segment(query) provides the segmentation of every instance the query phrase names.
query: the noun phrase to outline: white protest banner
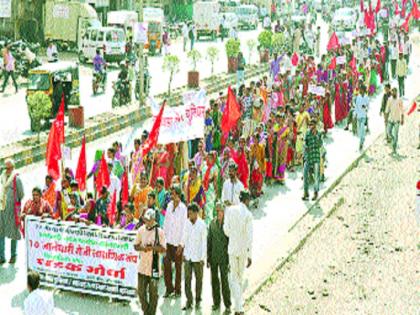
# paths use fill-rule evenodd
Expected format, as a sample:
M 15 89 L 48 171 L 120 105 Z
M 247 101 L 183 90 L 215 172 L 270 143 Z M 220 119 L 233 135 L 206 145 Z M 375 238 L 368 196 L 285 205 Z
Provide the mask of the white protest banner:
M 11 18 L 11 8 L 12 0 L 0 0 L 0 18 Z
M 325 88 L 321 86 L 316 86 L 316 88 L 314 90 L 314 94 L 318 95 L 319 96 L 325 96 Z
M 162 121 L 159 133 L 159 138 L 158 143 L 161 144 L 177 143 L 181 141 L 185 141 L 204 137 L 204 127 L 205 113 L 208 108 L 208 104 L 207 100 L 206 91 L 203 89 L 197 92 L 193 91 L 186 92 L 183 96 L 183 105 L 175 107 L 166 107 L 163 114 Z M 153 116 L 157 115 L 160 107 L 151 98 L 151 105 Z
M 143 23 L 137 22 L 135 23 L 134 24 L 133 37 L 133 41 L 136 43 L 145 43 L 148 41 L 148 37 L 147 35 L 148 31 L 148 27 L 147 23 Z
M 27 268 L 39 272 L 41 279 L 41 285 L 72 291 L 130 300 L 136 298 L 138 254 L 133 246 L 136 235 L 135 231 L 115 230 L 93 226 L 88 226 L 80 223 L 62 222 L 30 216 L 26 216 L 25 233 L 27 253 Z
M 316 88 L 317 86 L 313 84 L 309 84 L 308 89 L 308 93 L 315 94 Z
M 345 64 L 346 62 L 346 56 L 339 56 L 335 58 L 337 59 L 336 60 L 337 64 Z

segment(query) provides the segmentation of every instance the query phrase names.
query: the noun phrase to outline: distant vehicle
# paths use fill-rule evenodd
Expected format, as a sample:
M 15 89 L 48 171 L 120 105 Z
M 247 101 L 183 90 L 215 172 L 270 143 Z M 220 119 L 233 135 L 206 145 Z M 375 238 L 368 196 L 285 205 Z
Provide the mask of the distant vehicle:
M 265 17 L 265 16 L 269 15 L 269 10 L 265 7 L 260 7 L 259 12 L 259 18 L 261 22 L 262 22 Z
M 162 51 L 162 42 L 163 26 L 165 21 L 164 14 L 163 10 L 159 8 L 155 8 L 149 7 L 151 8 L 144 8 L 143 13 L 143 19 L 147 24 L 147 41 L 145 44 L 145 48 L 148 49 L 150 54 L 155 55 L 158 51 L 160 55 Z
M 240 0 L 221 0 L 219 1 L 220 7 L 220 11 L 225 13 L 230 12 L 235 13 L 238 6 L 240 6 Z
M 89 27 L 100 27 L 101 23 L 94 8 L 86 3 L 81 3 L 78 1 L 46 1 L 44 33 L 45 41 L 53 40 L 61 50 L 73 49 L 77 50 L 80 48 L 81 40 Z
M 82 64 L 87 61 L 92 61 L 96 54 L 96 50 L 99 49 L 103 54 L 104 60 L 107 62 L 121 62 L 125 57 L 125 48 L 126 42 L 124 30 L 114 27 L 102 27 L 98 28 L 89 28 L 86 32 L 82 40 L 82 44 L 79 53 L 79 60 Z
M 237 6 L 236 13 L 237 14 L 239 21 L 239 28 L 256 29 L 257 29 L 259 20 L 259 15 L 258 17 L 259 12 L 257 7 L 254 5 L 242 5 L 238 7 Z
M 235 13 L 231 12 L 223 12 L 225 13 L 220 13 L 219 16 L 220 24 L 224 15 L 225 19 L 225 24 L 227 29 L 238 28 L 238 21 L 239 21 L 238 17 Z
M 216 40 L 217 36 L 218 36 L 220 23 L 219 17 L 220 7 L 219 3 L 215 1 L 196 1 L 193 6 L 193 22 L 196 28 L 197 40 L 201 37 L 205 36 L 209 36 L 212 40 Z
M 125 32 L 126 32 L 129 27 L 133 30 L 135 25 L 138 21 L 138 13 L 134 11 L 120 10 L 122 11 L 112 11 L 108 12 L 107 17 L 107 22 L 108 26 L 111 26 L 123 28 Z
M 349 8 L 341 8 L 337 10 L 336 10 L 333 17 L 332 24 L 334 29 L 337 30 L 351 30 L 355 29 L 357 21 L 357 13 L 355 9 Z

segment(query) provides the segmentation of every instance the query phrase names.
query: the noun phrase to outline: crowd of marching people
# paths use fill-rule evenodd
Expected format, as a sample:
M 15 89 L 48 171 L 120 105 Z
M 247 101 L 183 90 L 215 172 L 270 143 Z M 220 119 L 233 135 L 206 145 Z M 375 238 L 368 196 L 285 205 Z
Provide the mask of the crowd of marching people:
M 233 299 L 235 314 L 243 314 L 243 275 L 245 266 L 250 266 L 252 254 L 252 216 L 249 211 L 263 194 L 266 186 L 287 185 L 287 173 L 303 171 L 303 200 L 309 200 L 309 187 L 313 185 L 313 200 L 317 200 L 320 184 L 326 179 L 327 155 L 324 141 L 335 126 L 350 129 L 361 139 L 359 149 L 363 151 L 365 135 L 369 130 L 369 97 L 378 93 L 384 83 L 385 89 L 381 110 L 385 119 L 387 139 L 392 143 L 393 153 L 397 150 L 398 126 L 405 121 L 401 98 L 405 94 L 404 81 L 408 73 L 411 49 L 409 34 L 406 29 L 394 24 L 386 32 L 370 29 L 371 35 L 358 36 L 348 43 L 342 44 L 335 33 L 331 34 L 327 53 L 321 56 L 305 55 L 296 50 L 274 55 L 267 75 L 233 89 L 229 88 L 227 94 L 211 100 L 206 114 L 204 138 L 164 145 L 157 144 L 143 155 L 145 145 L 150 145 L 150 134 L 145 130 L 141 137 L 134 140 L 132 153 L 128 156 L 122 155 L 122 143 L 116 142 L 104 152 L 98 150 L 92 170 L 84 177 L 93 178 L 95 190 L 86 193 L 86 184 L 69 168 L 65 168 L 59 184 L 50 174 L 45 177 L 45 187 L 33 189 L 31 198 L 23 204 L 21 213 L 16 212 L 23 197 L 23 188 L 12 161 L 6 161 L 6 169 L 1 178 L 2 199 L 0 251 L 0 263 L 4 263 L 4 237 L 12 238 L 12 264 L 16 261 L 16 241 L 21 237 L 19 229 L 25 215 L 46 216 L 65 221 L 74 221 L 138 232 L 135 247 L 141 254 L 139 270 L 139 295 L 144 314 L 155 314 L 158 296 L 154 272 L 159 273 L 159 255 L 165 253 L 163 266 L 166 291 L 165 298 L 181 296 L 182 264 L 185 275 L 186 310 L 192 308 L 194 300 L 191 287 L 192 273 L 196 279 L 195 305 L 199 306 L 201 302 L 203 268 L 207 264 L 211 271 L 214 309 L 219 309 L 222 301 L 229 312 Z M 399 96 L 390 83 L 395 78 L 398 82 Z M 172 278 L 172 264 L 175 264 L 175 283 Z

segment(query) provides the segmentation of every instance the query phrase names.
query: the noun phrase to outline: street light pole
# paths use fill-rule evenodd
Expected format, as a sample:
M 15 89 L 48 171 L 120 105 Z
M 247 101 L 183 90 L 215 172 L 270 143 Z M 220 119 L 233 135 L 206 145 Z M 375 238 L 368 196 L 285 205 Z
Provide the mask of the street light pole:
M 144 88 L 144 62 L 143 57 L 144 43 L 140 41 L 139 46 L 138 52 L 139 64 L 138 74 L 139 86 L 139 102 L 140 108 L 144 103 L 144 92 L 143 94 Z M 143 0 L 139 0 L 139 23 L 143 23 Z

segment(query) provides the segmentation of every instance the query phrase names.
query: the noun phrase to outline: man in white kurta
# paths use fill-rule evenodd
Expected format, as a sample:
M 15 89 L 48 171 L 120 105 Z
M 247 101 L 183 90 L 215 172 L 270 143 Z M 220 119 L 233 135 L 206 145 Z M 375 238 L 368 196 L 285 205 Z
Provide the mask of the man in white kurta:
M 248 209 L 250 198 L 249 192 L 244 190 L 240 194 L 240 205 L 232 206 L 226 209 L 224 225 L 224 231 L 229 240 L 228 248 L 230 272 L 230 288 L 233 300 L 235 314 L 244 314 L 244 302 L 243 298 L 244 282 L 243 280 L 245 267 L 250 267 L 252 262 L 253 221 L 252 215 Z

